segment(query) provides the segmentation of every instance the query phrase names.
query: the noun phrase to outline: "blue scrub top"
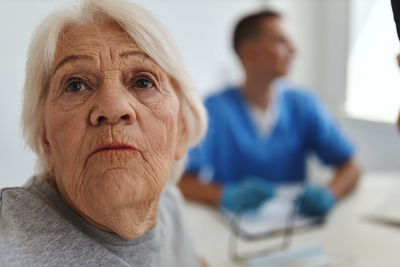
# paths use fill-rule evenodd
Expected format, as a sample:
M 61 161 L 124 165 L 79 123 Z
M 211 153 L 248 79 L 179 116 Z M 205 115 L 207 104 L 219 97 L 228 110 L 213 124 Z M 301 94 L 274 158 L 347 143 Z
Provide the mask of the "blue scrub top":
M 253 121 L 245 99 L 239 88 L 231 87 L 219 93 L 208 98 L 205 103 L 209 116 L 209 127 L 205 139 L 200 145 L 189 152 L 189 159 L 186 172 L 198 174 L 205 170 L 212 173 L 211 181 L 221 184 L 236 182 L 248 176 L 266 177 L 269 181 L 282 184 L 303 182 L 306 177 L 306 156 L 313 151 L 325 165 L 337 166 L 347 161 L 354 155 L 354 147 L 341 131 L 333 118 L 324 106 L 309 92 L 289 89 L 279 90 L 278 104 L 279 114 L 274 128 L 268 136 L 263 136 L 259 134 L 257 127 Z

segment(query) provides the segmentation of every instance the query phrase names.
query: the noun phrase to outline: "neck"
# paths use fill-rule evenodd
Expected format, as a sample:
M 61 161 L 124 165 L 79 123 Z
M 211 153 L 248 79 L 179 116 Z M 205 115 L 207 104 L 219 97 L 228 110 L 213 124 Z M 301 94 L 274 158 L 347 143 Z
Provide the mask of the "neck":
M 158 213 L 158 206 L 160 198 L 147 201 L 143 203 L 136 203 L 120 209 L 115 209 L 105 210 L 104 208 L 102 214 L 96 218 L 92 218 L 77 208 L 69 198 L 64 196 L 58 189 L 56 182 L 52 179 L 48 179 L 49 184 L 57 191 L 68 205 L 83 218 L 88 222 L 99 229 L 114 233 L 127 240 L 132 240 L 141 236 L 155 226 Z
M 102 230 L 114 233 L 127 240 L 132 240 L 137 238 L 141 236 L 155 226 L 157 220 L 158 210 L 158 204 L 159 198 L 149 203 L 144 203 L 137 205 L 133 205 L 128 208 L 123 209 L 114 211 L 114 210 L 105 213 L 102 222 L 102 224 L 95 221 L 81 213 L 80 214 L 84 219 L 96 227 Z
M 275 78 L 262 77 L 262 78 L 253 77 L 254 75 L 247 74 L 246 79 L 243 85 L 243 89 L 244 95 L 249 102 L 254 105 L 262 109 L 266 109 L 270 104 Z

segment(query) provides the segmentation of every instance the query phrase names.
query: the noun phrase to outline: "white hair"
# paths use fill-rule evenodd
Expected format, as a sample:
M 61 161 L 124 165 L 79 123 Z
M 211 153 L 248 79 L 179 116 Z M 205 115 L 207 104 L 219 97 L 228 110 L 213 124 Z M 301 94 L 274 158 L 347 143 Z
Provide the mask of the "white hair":
M 40 175 L 51 174 L 43 145 L 45 136 L 44 125 L 44 106 L 48 91 L 48 84 L 51 77 L 50 71 L 59 39 L 70 27 L 110 20 L 116 23 L 134 39 L 138 46 L 166 72 L 172 80 L 174 88 L 180 100 L 181 111 L 188 137 L 188 144 L 190 148 L 198 143 L 203 136 L 206 129 L 207 121 L 205 109 L 186 70 L 177 48 L 164 29 L 147 10 L 125 0 L 83 0 L 81 4 L 60 9 L 48 15 L 35 31 L 29 47 L 26 68 L 26 75 L 24 87 L 24 97 L 22 117 L 23 133 L 27 143 L 37 155 L 37 168 Z M 181 175 L 184 167 L 185 158 L 175 162 L 168 181 L 173 183 L 177 181 Z

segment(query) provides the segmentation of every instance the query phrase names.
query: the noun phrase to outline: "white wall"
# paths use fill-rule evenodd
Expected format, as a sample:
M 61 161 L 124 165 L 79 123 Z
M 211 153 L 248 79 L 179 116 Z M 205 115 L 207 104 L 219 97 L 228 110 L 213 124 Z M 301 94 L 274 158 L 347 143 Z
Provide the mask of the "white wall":
M 387 170 L 400 170 L 400 131 L 392 124 L 354 119 L 343 119 L 341 122 L 343 127 L 347 132 L 356 142 L 359 154 L 358 159 L 362 163 L 364 171 Z
M 32 175 L 35 162 L 35 157 L 31 151 L 25 147 L 20 128 L 20 118 L 22 99 L 22 88 L 24 81 L 24 72 L 27 47 L 32 33 L 35 27 L 38 23 L 49 11 L 54 5 L 47 1 L 0 1 L 0 77 L 1 81 L 0 90 L 0 123 L 1 127 L 0 138 L 0 169 L 2 174 L 0 180 L 0 187 L 9 186 L 21 185 Z
M 345 96 L 349 17 L 349 1 L 345 0 L 326 1 L 316 0 L 201 0 L 137 0 L 136 2 L 151 10 L 167 28 L 179 46 L 186 64 L 202 96 L 230 83 L 238 83 L 242 77 L 240 66 L 232 51 L 230 41 L 233 24 L 243 15 L 261 6 L 271 6 L 285 13 L 290 31 L 299 51 L 290 78 L 295 82 L 313 88 L 325 101 L 338 117 L 342 115 Z M 2 83 L 0 87 L 0 121 L 1 128 L 0 138 L 0 169 L 2 173 L 0 180 L 0 187 L 22 185 L 34 172 L 34 156 L 30 150 L 25 148 L 20 132 L 19 119 L 21 110 L 22 90 L 24 78 L 24 65 L 28 43 L 34 28 L 51 9 L 60 4 L 70 2 L 66 0 L 0 0 L 0 73 Z M 358 125 L 350 123 L 345 125 L 354 137 L 363 141 L 367 147 L 371 144 L 381 144 L 394 138 L 385 138 L 385 134 L 392 137 L 392 132 L 381 130 L 379 139 L 374 135 L 369 135 L 368 127 L 374 128 L 374 125 L 362 126 L 363 131 L 357 130 Z M 400 158 L 400 156 L 390 143 L 386 143 L 387 155 L 382 154 L 373 168 L 394 168 L 400 165 L 384 158 Z M 372 161 L 373 153 L 368 148 L 361 150 L 367 163 Z M 387 161 L 391 164 L 382 164 Z

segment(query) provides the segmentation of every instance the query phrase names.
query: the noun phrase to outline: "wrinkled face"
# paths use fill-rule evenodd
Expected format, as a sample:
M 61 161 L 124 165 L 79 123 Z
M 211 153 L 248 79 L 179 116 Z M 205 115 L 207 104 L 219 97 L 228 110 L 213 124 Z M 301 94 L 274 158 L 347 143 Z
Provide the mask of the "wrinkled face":
M 158 198 L 165 184 L 173 163 L 184 155 L 186 151 L 185 134 L 179 114 L 179 100 L 165 72 L 152 59 L 147 56 L 123 30 L 114 24 L 108 23 L 77 26 L 69 30 L 58 43 L 44 112 L 45 130 L 44 145 L 57 187 L 64 199 L 80 213 L 100 223 L 110 210 L 122 209 Z
M 254 68 L 263 73 L 267 74 L 271 77 L 279 77 L 288 74 L 289 68 L 294 55 L 294 48 L 288 37 L 284 26 L 280 18 L 271 18 L 263 20 L 260 37 L 254 42 L 254 50 L 253 58 Z

